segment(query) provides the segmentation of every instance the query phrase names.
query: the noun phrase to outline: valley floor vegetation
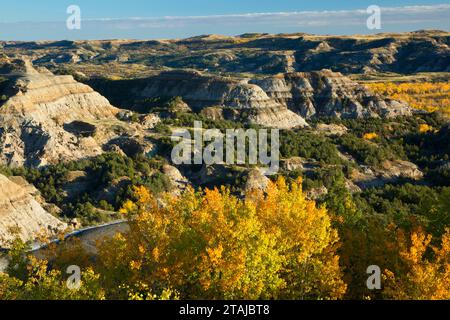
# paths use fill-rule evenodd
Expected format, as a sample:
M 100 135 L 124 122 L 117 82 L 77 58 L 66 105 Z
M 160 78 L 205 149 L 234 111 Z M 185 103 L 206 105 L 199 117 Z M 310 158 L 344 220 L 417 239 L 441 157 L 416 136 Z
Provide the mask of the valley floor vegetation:
M 404 82 L 402 83 L 386 82 L 370 83 L 366 85 L 375 92 L 396 100 L 401 100 L 409 103 L 410 106 L 416 109 L 424 110 L 430 112 L 434 112 L 436 111 L 441 112 L 448 117 L 450 117 L 450 82 Z
M 404 230 L 393 222 L 376 215 L 365 215 L 347 193 L 340 199 L 335 199 L 329 209 L 305 198 L 301 179 L 288 185 L 282 177 L 275 182 L 270 184 L 266 192 L 257 191 L 249 192 L 243 200 L 233 196 L 228 188 L 199 191 L 190 188 L 179 197 L 163 196 L 165 206 L 161 206 L 151 192 L 146 187 L 134 187 L 133 200 L 126 201 L 120 211 L 130 222 L 130 231 L 98 243 L 96 258 L 92 259 L 77 241 L 48 249 L 44 258 L 38 259 L 24 254 L 25 245 L 17 240 L 10 253 L 11 261 L 7 274 L 0 275 L 0 298 L 5 299 L 289 299 L 339 299 L 348 298 L 371 299 L 450 299 L 450 229 L 440 230 L 433 236 L 422 229 L 419 222 L 411 221 L 412 227 Z M 64 273 L 67 262 L 82 267 L 82 286 L 77 290 L 69 290 L 65 284 Z M 370 291 L 365 285 L 366 267 L 377 264 L 383 271 L 383 290 Z
M 340 136 L 323 135 L 312 129 L 281 132 L 281 150 L 282 158 L 301 157 L 310 160 L 313 171 L 282 170 L 265 191 L 242 192 L 246 177 L 236 174 L 229 177 L 217 176 L 213 183 L 195 185 L 179 195 L 170 194 L 171 183 L 161 171 L 170 142 L 163 134 L 172 126 L 190 126 L 200 115 L 188 114 L 165 119 L 155 130 L 161 134 L 158 143 L 159 155 L 152 158 L 108 153 L 95 158 L 38 169 L 16 168 L 0 168 L 3 175 L 22 175 L 37 187 L 47 202 L 58 205 L 62 210 L 58 214 L 62 220 L 79 219 L 84 226 L 120 219 L 129 220 L 130 230 L 97 243 L 95 253 L 88 251 L 78 239 L 67 240 L 57 246 L 51 245 L 37 257 L 27 254 L 28 244 L 16 240 L 8 254 L 10 262 L 7 272 L 0 275 L 0 299 L 435 299 L 450 299 L 450 192 L 448 168 L 442 165 L 449 161 L 449 132 L 442 117 L 435 113 L 394 119 L 386 121 L 380 119 L 352 120 L 319 119 L 311 127 L 321 123 L 345 126 L 349 130 Z M 403 159 L 416 163 L 425 175 L 420 181 L 404 179 L 354 192 L 349 191 L 347 184 L 355 170 L 362 166 L 381 168 L 385 160 Z M 382 290 L 369 290 L 366 285 L 367 267 L 378 265 L 382 272 Z M 66 285 L 68 265 L 79 265 L 82 271 L 82 286 L 77 290 L 69 290 Z M 74 172 L 85 172 L 85 191 L 69 197 L 67 187 Z M 313 201 L 306 198 L 308 192 L 323 187 L 328 191 Z M 234 124 L 219 120 L 209 125 L 225 129 Z M 343 152 L 352 157 L 342 157 Z

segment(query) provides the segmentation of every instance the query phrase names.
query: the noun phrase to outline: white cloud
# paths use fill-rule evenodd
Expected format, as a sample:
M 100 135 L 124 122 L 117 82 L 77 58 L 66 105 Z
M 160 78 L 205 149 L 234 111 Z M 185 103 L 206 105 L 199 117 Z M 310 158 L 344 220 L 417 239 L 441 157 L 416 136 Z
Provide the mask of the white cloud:
M 206 25 L 227 25 L 232 24 L 247 25 L 262 24 L 278 26 L 286 26 L 290 25 L 295 26 L 321 26 L 346 25 L 350 26 L 360 22 L 364 22 L 368 16 L 365 9 L 357 10 L 321 11 L 309 11 L 287 12 L 231 14 L 227 15 L 193 16 L 171 16 L 151 18 L 139 17 L 120 19 L 96 19 L 85 21 L 91 24 L 106 24 L 112 28 L 116 27 L 123 28 L 126 26 L 131 29 L 136 28 L 173 28 Z M 416 24 L 422 21 L 439 20 L 443 22 L 450 19 L 450 4 L 442 4 L 440 5 L 413 6 L 399 7 L 386 7 L 382 8 L 382 18 L 384 24 L 406 24 L 411 23 Z
M 271 33 L 286 32 L 299 32 L 339 34 L 346 33 L 368 33 L 366 26 L 367 13 L 365 8 L 353 10 L 280 12 L 232 14 L 228 15 L 194 16 L 134 17 L 119 19 L 103 18 L 82 20 L 82 31 L 75 33 L 71 33 L 64 29 L 65 23 L 57 22 L 46 22 L 35 23 L 29 22 L 9 24 L 0 22 L 0 39 L 28 39 L 95 38 L 168 38 L 183 37 L 208 33 L 235 34 L 249 32 L 267 32 Z M 443 4 L 439 5 L 428 5 L 397 7 L 382 7 L 382 29 L 377 31 L 382 32 L 424 29 L 441 29 L 448 30 L 450 26 L 450 4 Z

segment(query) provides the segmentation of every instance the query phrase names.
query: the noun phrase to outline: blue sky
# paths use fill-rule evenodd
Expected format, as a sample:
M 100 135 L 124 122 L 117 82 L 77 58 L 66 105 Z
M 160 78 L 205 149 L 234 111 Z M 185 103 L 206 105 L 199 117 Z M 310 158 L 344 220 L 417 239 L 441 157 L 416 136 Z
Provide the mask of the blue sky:
M 409 0 L 405 1 L 393 0 L 356 0 L 351 1 L 337 0 L 306 1 L 298 0 L 128 0 L 124 1 L 110 0 L 38 0 L 0 0 L 0 40 L 84 39 L 129 38 L 141 39 L 158 38 L 177 38 L 212 33 L 231 35 L 249 32 L 266 32 L 270 33 L 291 32 L 304 32 L 320 34 L 345 34 L 402 31 L 409 31 L 421 29 L 439 29 L 450 30 L 450 4 L 444 0 L 439 1 L 425 0 Z M 373 31 L 367 29 L 365 22 L 368 16 L 364 11 L 372 3 L 382 7 L 382 29 Z M 82 26 L 81 30 L 67 30 L 65 22 L 68 16 L 65 9 L 73 3 L 81 8 Z

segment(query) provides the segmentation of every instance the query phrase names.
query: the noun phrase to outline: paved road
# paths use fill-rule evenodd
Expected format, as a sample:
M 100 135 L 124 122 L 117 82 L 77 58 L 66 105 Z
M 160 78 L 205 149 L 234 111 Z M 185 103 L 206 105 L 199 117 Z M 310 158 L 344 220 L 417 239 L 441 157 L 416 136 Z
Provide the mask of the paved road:
M 87 252 L 96 254 L 96 243 L 97 241 L 107 237 L 111 237 L 120 232 L 125 232 L 129 230 L 128 224 L 126 220 L 120 220 L 105 224 L 86 228 L 74 231 L 66 235 L 66 239 L 75 237 L 80 239 Z M 35 242 L 31 244 L 31 250 L 28 252 L 39 257 L 40 251 L 48 246 L 47 244 L 43 244 Z M 8 262 L 5 257 L 0 256 L 0 272 L 4 271 L 7 266 Z M 51 243 L 59 243 L 59 240 L 55 240 Z M 1 251 L 6 252 L 5 249 Z

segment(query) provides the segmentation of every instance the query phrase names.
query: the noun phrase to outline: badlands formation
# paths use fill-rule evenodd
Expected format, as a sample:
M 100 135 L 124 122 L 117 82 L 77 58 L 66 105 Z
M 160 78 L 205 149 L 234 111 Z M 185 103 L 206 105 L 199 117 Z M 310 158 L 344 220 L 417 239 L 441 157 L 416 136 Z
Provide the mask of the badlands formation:
M 72 76 L 55 76 L 46 70 L 36 70 L 28 61 L 16 60 L 4 63 L 0 71 L 10 71 L 0 75 L 7 79 L 3 84 L 6 97 L 0 107 L 0 163 L 9 166 L 38 166 L 97 155 L 102 152 L 102 146 L 111 136 L 111 132 L 105 131 L 106 127 L 117 120 L 115 116 L 120 110 L 110 105 L 106 98 L 95 92 L 89 86 L 76 82 Z
M 94 80 L 91 85 L 115 104 L 125 106 L 130 109 L 139 110 L 138 102 L 161 98 L 180 97 L 196 112 L 201 112 L 214 118 L 222 118 L 248 122 L 264 126 L 286 129 L 308 126 L 307 119 L 319 116 L 329 116 L 354 119 L 361 118 L 384 117 L 388 118 L 400 115 L 411 115 L 412 111 L 406 103 L 378 96 L 372 93 L 363 86 L 338 73 L 327 70 L 302 73 L 285 73 L 263 78 L 236 78 L 206 74 L 196 71 L 181 71 L 164 71 L 146 78 L 114 81 Z M 126 94 L 117 95 L 118 92 Z
M 59 220 L 43 209 L 42 205 L 37 201 L 38 197 L 38 192 L 35 188 L 19 178 L 8 178 L 0 174 L 0 248 L 8 247 L 11 241 L 17 236 L 24 241 L 34 240 L 39 236 L 53 236 L 67 228 L 67 225 Z

